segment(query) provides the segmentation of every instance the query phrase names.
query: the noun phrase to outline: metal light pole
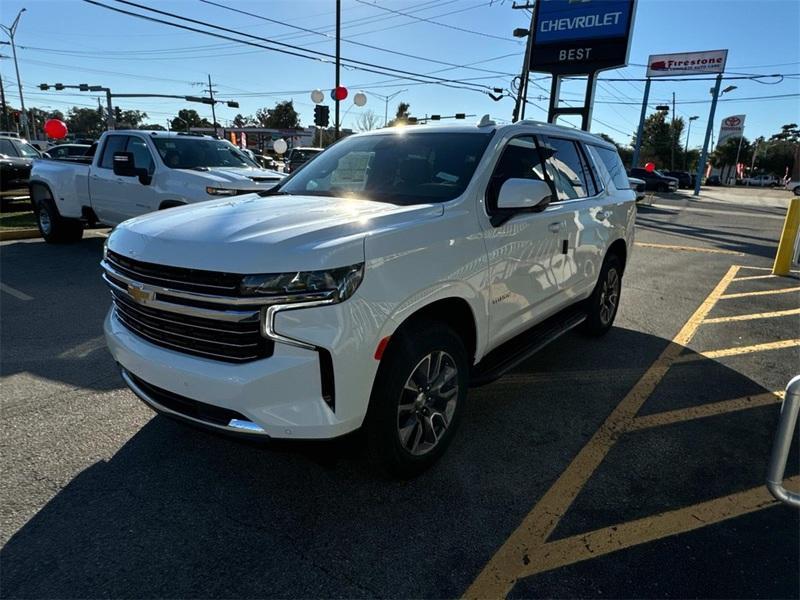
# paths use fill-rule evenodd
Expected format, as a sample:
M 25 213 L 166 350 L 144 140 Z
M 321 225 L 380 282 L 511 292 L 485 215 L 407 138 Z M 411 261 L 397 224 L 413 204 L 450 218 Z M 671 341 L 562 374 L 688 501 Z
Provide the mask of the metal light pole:
M 691 116 L 688 123 L 686 140 L 684 152 L 684 169 L 686 169 L 688 164 L 687 159 L 688 147 L 692 121 L 697 120 L 700 116 Z
M 639 159 L 644 126 L 646 117 L 651 83 L 651 78 L 647 76 L 644 91 L 640 119 L 637 130 L 636 142 L 635 144 L 631 168 L 637 168 L 639 163 Z
M 22 13 L 27 10 L 23 7 L 17 15 L 11 26 L 0 25 L 0 28 L 6 33 L 10 40 L 14 62 L 20 100 L 21 110 L 21 119 L 26 138 L 30 140 L 30 132 L 28 124 L 28 119 L 24 103 L 24 99 L 15 46 L 15 33 Z
M 341 26 L 341 0 L 336 0 L 336 29 L 335 52 L 335 90 L 334 94 L 335 98 L 335 124 L 334 141 L 338 140 L 339 136 L 340 106 L 340 101 L 338 97 L 338 90 L 340 86 L 340 56 Z
M 376 93 L 370 91 L 370 94 L 377 97 L 385 102 L 384 128 L 388 123 L 388 104 L 390 100 L 391 100 L 400 94 L 408 91 L 408 89 L 404 89 L 396 92 L 390 95 L 386 96 Z
M 712 94 L 712 100 L 706 132 L 703 147 L 697 169 L 694 193 L 693 196 L 699 196 L 702 176 L 705 169 L 708 156 L 709 140 L 713 134 L 713 123 L 718 100 L 719 96 L 734 90 L 738 86 L 727 86 L 720 94 L 720 90 L 722 79 L 722 73 L 717 75 L 714 87 L 710 90 Z

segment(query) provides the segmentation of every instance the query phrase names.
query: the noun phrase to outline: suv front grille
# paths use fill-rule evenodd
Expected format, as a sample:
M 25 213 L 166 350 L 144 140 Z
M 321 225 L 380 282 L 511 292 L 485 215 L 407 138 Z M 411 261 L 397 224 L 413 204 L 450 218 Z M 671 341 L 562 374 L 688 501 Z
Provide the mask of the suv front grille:
M 262 335 L 260 307 L 252 304 L 246 305 L 238 304 L 236 294 L 240 275 L 164 266 L 132 260 L 109 251 L 103 264 L 105 271 L 104 278 L 111 288 L 114 311 L 117 318 L 127 329 L 149 342 L 168 349 L 225 362 L 242 363 L 271 356 L 274 350 L 274 342 Z

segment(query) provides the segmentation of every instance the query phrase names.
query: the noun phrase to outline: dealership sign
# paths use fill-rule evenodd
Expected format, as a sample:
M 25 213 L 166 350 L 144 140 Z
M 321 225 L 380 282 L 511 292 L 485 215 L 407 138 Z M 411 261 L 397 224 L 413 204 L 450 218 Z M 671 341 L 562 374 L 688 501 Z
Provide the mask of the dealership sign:
M 710 51 L 679 53 L 660 55 L 650 55 L 648 62 L 647 77 L 653 77 L 683 75 L 715 74 L 724 72 L 728 50 L 715 50 Z
M 743 136 L 745 117 L 745 115 L 735 115 L 723 119 L 720 128 L 720 130 L 717 142 L 717 146 L 723 143 L 729 138 L 739 138 Z
M 530 70 L 555 74 L 588 74 L 604 69 L 627 65 L 630 35 L 635 11 L 635 0 L 541 0 L 536 3 L 530 65 Z

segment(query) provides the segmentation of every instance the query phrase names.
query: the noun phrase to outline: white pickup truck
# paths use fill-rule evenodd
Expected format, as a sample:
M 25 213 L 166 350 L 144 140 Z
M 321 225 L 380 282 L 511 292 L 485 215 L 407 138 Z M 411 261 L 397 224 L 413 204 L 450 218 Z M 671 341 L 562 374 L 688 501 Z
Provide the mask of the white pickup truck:
M 565 332 L 579 325 L 588 335 L 602 335 L 612 326 L 619 304 L 622 278 L 634 242 L 635 196 L 615 147 L 598 137 L 568 128 L 525 121 L 499 127 L 486 116 L 478 125 L 397 127 L 351 136 L 328 148 L 270 192 L 179 208 L 132 219 L 114 229 L 107 240 L 102 264 L 113 302 L 104 326 L 108 346 L 129 388 L 154 410 L 185 422 L 228 433 L 262 438 L 329 439 L 364 427 L 373 458 L 400 475 L 414 474 L 430 465 L 446 449 L 462 416 L 468 387 L 492 381 Z
M 119 130 L 104 133 L 98 142 L 82 160 L 35 160 L 29 182 L 31 200 L 41 234 L 49 242 L 68 242 L 80 239 L 85 225 L 98 223 L 114 226 L 127 219 L 149 212 L 221 197 L 268 190 L 278 184 L 285 175 L 274 171 L 265 170 L 230 143 L 207 136 L 159 131 Z

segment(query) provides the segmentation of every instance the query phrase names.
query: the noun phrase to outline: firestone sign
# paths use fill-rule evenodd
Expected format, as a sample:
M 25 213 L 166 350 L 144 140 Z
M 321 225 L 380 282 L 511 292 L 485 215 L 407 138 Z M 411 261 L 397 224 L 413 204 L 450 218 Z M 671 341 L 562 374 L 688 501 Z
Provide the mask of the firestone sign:
M 531 71 L 547 72 L 554 74 L 588 74 L 604 69 L 627 65 L 630 33 L 632 29 L 636 0 L 541 0 L 536 4 L 530 66 Z
M 728 50 L 715 50 L 713 51 L 691 52 L 660 55 L 650 55 L 648 62 L 647 77 L 653 77 L 685 75 L 715 74 L 724 72 Z

